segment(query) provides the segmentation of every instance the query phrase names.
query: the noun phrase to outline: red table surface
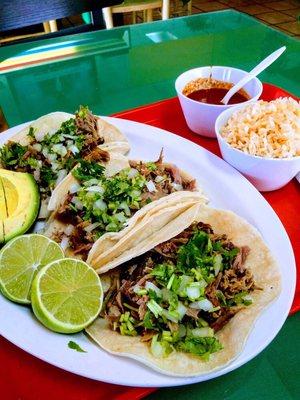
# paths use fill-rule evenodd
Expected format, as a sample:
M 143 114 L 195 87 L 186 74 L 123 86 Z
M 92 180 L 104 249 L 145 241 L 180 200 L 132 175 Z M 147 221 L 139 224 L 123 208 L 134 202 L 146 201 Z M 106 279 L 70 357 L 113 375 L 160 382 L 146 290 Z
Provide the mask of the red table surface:
M 131 388 L 98 382 L 74 375 L 50 365 L 26 353 L 3 338 L 0 338 L 0 388 L 1 398 L 8 400 L 100 400 L 104 399 L 129 400 L 139 399 L 156 389 Z M 186 125 L 178 100 L 173 98 L 146 106 L 116 114 L 118 117 L 144 123 L 168 130 L 199 144 L 214 153 L 220 155 L 217 141 L 199 136 L 191 132 Z M 300 186 L 295 179 L 286 186 L 280 190 L 263 194 L 281 220 L 289 236 L 293 246 L 298 267 L 300 269 L 300 227 L 297 221 L 297 210 L 299 214 Z M 271 85 L 264 84 L 263 99 L 270 100 L 288 94 L 282 90 Z M 300 309 L 300 282 L 299 273 L 294 301 L 291 312 L 295 312 Z

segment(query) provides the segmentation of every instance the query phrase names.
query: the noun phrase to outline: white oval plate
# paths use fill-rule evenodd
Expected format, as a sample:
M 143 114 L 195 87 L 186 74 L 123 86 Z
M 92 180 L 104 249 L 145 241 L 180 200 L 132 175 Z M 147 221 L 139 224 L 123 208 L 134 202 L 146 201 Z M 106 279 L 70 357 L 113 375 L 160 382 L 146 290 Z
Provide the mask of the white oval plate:
M 221 159 L 199 146 L 174 134 L 154 127 L 126 120 L 106 117 L 107 121 L 117 126 L 129 138 L 132 148 L 129 157 L 150 160 L 156 160 L 161 149 L 164 148 L 165 160 L 176 164 L 197 178 L 199 185 L 203 188 L 210 199 L 213 206 L 231 210 L 243 217 L 257 228 L 279 263 L 282 276 L 282 291 L 278 299 L 265 310 L 257 320 L 243 351 L 235 360 L 224 368 L 214 372 L 197 377 L 187 378 L 171 377 L 157 373 L 135 361 L 111 355 L 100 349 L 85 334 L 65 335 L 53 333 L 42 326 L 34 317 L 29 307 L 17 305 L 0 296 L 0 312 L 1 320 L 0 333 L 8 340 L 29 353 L 49 363 L 68 371 L 93 379 L 110 383 L 133 386 L 156 387 L 184 385 L 203 381 L 220 376 L 239 367 L 260 353 L 274 338 L 284 323 L 291 306 L 295 289 L 296 273 L 295 262 L 292 248 L 284 228 L 273 209 L 255 188 L 237 171 Z M 10 129 L 0 135 L 0 145 L 21 127 L 19 126 Z M 70 340 L 76 341 L 87 353 L 79 353 L 67 347 Z

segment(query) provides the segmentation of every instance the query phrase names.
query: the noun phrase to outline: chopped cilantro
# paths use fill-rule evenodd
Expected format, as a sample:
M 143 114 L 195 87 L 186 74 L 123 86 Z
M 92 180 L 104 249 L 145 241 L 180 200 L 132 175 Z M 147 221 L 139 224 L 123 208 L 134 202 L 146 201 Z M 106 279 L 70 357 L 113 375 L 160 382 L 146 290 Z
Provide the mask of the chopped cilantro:
M 71 349 L 78 351 L 76 352 L 81 352 L 85 353 L 88 351 L 83 350 L 77 343 L 73 341 L 69 341 L 68 343 L 68 347 Z
M 8 142 L 7 144 L 1 147 L 0 152 L 0 161 L 2 166 L 9 169 L 14 169 L 14 167 L 22 166 L 20 167 L 22 167 L 26 165 L 26 163 L 23 157 L 27 150 L 27 147 L 19 144 L 15 142 Z
M 227 304 L 230 306 L 240 305 L 244 305 L 243 304 L 247 306 L 253 303 L 251 299 L 249 299 L 249 293 L 246 291 L 242 291 L 236 294 L 235 294 L 233 298 L 229 300 L 227 300 Z
M 155 162 L 147 162 L 146 165 L 149 171 L 155 171 L 157 168 L 157 164 L 156 166 Z
M 133 176 L 129 176 L 130 168 L 126 168 L 110 178 L 104 175 L 105 168 L 97 163 L 83 160 L 81 160 L 79 165 L 72 172 L 75 178 L 79 180 L 80 184 L 80 188 L 77 192 L 76 196 L 82 205 L 82 219 L 92 223 L 97 222 L 97 227 L 93 231 L 94 239 L 99 238 L 104 232 L 116 232 L 123 228 L 128 219 L 134 211 L 140 208 L 142 204 L 142 190 L 146 183 L 145 178 L 139 173 Z M 69 208 L 73 212 L 78 212 L 70 204 Z
M 40 183 L 42 188 L 53 188 L 57 179 L 57 173 L 53 171 L 50 167 L 43 166 L 40 170 Z
M 214 278 L 214 258 L 212 254 L 212 246 L 211 241 L 208 234 L 202 231 L 199 231 L 190 239 L 188 243 L 180 247 L 178 254 L 177 266 L 178 270 L 184 273 L 187 273 L 193 268 L 199 271 L 201 277 L 205 279 L 208 282 Z
M 87 136 L 80 128 L 78 122 L 78 118 L 86 118 L 91 113 L 87 107 L 81 107 L 75 116 L 62 123 L 56 132 L 48 132 L 40 138 L 36 133 L 37 128 L 30 126 L 27 133 L 29 144 L 24 147 L 18 143 L 10 142 L 0 148 L 0 165 L 5 168 L 34 174 L 37 181 L 43 194 L 50 194 L 55 184 L 60 171 L 65 170 L 68 174 L 81 159 L 90 146 L 90 142 L 86 141 Z M 90 172 L 90 175 L 96 171 L 96 177 L 99 177 L 103 168 L 100 166 L 94 167 Z M 98 145 L 97 137 L 92 145 Z M 85 179 L 84 172 L 81 179 Z M 81 172 L 85 169 L 82 167 Z
M 27 136 L 31 137 L 30 138 L 35 140 L 35 136 L 36 128 L 33 128 L 31 125 L 29 128 L 29 133 L 28 131 Z
M 75 120 L 74 118 L 70 118 L 70 119 L 62 123 L 59 129 L 54 134 L 50 135 L 49 133 L 45 135 L 43 139 L 40 143 L 48 147 L 54 144 L 63 143 L 65 139 L 64 139 L 63 135 L 70 135 L 74 136 L 75 139 L 76 137 L 76 131 Z
M 158 282 L 165 286 L 167 286 L 167 284 L 169 281 L 169 280 L 173 274 L 175 269 L 173 265 L 172 264 L 168 264 L 164 263 L 166 264 L 160 264 L 156 265 L 152 272 L 151 271 L 151 275 L 155 276 L 157 281 Z
M 89 110 L 88 106 L 82 106 L 82 104 L 79 108 L 79 109 L 76 113 L 76 117 L 78 117 L 84 119 L 85 119 L 90 111 Z
M 81 160 L 80 163 L 77 168 L 75 168 L 72 172 L 73 176 L 81 182 L 83 182 L 92 179 L 99 179 L 102 177 L 105 170 L 105 167 L 95 162 L 91 161 L 89 161 Z
M 198 337 L 200 338 L 192 337 L 185 337 L 184 339 L 175 344 L 175 348 L 182 351 L 190 353 L 195 355 L 200 356 L 205 360 L 208 360 L 210 355 L 211 354 L 220 350 L 223 348 L 219 340 L 215 337 Z
M 143 326 L 148 329 L 154 329 L 155 327 L 155 322 L 153 322 L 153 314 L 152 314 L 149 309 L 148 311 L 146 311 L 143 321 Z

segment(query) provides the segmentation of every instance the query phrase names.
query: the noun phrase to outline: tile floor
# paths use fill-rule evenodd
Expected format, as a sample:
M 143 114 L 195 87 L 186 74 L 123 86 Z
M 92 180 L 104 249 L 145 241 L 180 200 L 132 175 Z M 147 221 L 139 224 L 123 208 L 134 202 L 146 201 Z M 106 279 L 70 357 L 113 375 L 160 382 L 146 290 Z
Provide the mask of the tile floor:
M 271 26 L 282 31 L 287 34 L 300 38 L 300 0 L 286 0 L 282 1 L 266 0 L 220 0 L 216 1 L 200 0 L 192 0 L 192 10 L 193 14 L 211 11 L 223 10 L 230 8 L 246 13 Z

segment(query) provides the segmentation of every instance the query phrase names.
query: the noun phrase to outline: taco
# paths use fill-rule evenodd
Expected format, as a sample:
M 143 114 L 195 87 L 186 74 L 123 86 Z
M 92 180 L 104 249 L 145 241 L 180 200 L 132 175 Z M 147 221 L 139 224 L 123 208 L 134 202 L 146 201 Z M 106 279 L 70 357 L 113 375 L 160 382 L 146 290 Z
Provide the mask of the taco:
M 170 218 L 175 218 L 193 204 L 197 202 L 203 203 L 207 201 L 204 195 L 197 189 L 195 180 L 186 173 L 178 169 L 175 165 L 164 163 L 161 156 L 156 162 L 130 161 L 120 155 L 111 154 L 109 161 L 102 162 L 102 164 L 84 160 L 79 163 L 54 191 L 50 200 L 48 208 L 52 211 L 45 234 L 62 244 L 68 256 L 76 256 L 85 260 L 88 256 L 91 265 L 97 270 L 102 267 L 102 262 L 97 260 L 100 251 L 104 257 L 106 253 L 103 248 L 103 238 L 105 243 L 104 247 L 108 251 L 116 240 L 122 244 L 121 237 L 125 237 L 125 242 L 143 240 L 162 228 Z M 139 238 L 135 238 L 136 225 L 143 226 L 143 232 L 139 231 Z M 122 250 L 119 244 L 117 254 Z
M 11 170 L 32 173 L 39 186 L 43 203 L 41 215 L 45 217 L 45 205 L 52 191 L 77 163 L 81 159 L 89 158 L 95 161 L 102 159 L 106 151 L 126 154 L 129 150 L 129 144 L 124 135 L 115 127 L 91 113 L 87 107 L 80 107 L 79 111 L 74 115 L 62 112 L 55 112 L 44 116 L 34 121 L 30 125 L 14 135 L 0 150 L 0 167 Z
M 130 248 L 131 258 L 123 263 L 121 258 L 117 267 L 101 276 L 105 293 L 102 310 L 99 318 L 86 330 L 93 340 L 110 353 L 135 359 L 165 374 L 180 376 L 192 376 L 204 374 L 223 367 L 234 359 L 242 350 L 256 319 L 265 307 L 280 294 L 280 276 L 277 264 L 257 230 L 241 218 L 229 211 L 213 209 L 206 206 L 194 205 L 194 214 L 191 209 L 183 213 L 172 231 L 162 228 L 164 239 L 158 245 L 156 238 L 146 241 L 142 247 L 147 250 L 142 254 L 134 247 Z

